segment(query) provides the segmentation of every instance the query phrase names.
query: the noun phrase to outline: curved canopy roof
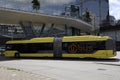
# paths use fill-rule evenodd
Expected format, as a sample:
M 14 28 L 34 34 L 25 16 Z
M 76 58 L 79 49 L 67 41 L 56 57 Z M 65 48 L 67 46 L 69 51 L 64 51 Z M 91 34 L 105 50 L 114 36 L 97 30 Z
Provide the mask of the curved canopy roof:
M 70 18 L 66 17 L 56 16 L 49 15 L 38 13 L 28 12 L 15 10 L 0 8 L 0 23 L 9 24 L 19 24 L 20 21 L 24 21 L 39 22 L 47 24 L 50 23 L 65 25 L 72 27 L 71 26 L 76 28 L 81 29 L 81 31 L 89 32 L 94 30 L 94 27 L 91 25 L 81 20 L 77 19 Z

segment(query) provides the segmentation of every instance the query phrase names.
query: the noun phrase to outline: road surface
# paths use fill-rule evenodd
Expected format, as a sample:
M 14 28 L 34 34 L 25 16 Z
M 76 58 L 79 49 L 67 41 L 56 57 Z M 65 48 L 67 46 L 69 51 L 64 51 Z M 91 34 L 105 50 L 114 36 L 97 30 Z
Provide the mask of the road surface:
M 14 68 L 22 70 L 36 74 L 45 76 L 50 77 L 57 80 L 120 80 L 120 52 L 117 53 L 119 54 L 115 57 L 110 59 L 106 59 L 102 60 L 103 59 L 98 60 L 94 59 L 64 59 L 60 60 L 46 59 L 22 59 L 24 58 L 18 59 L 17 60 L 15 59 L 1 60 L 0 62 L 0 66 L 2 66 Z

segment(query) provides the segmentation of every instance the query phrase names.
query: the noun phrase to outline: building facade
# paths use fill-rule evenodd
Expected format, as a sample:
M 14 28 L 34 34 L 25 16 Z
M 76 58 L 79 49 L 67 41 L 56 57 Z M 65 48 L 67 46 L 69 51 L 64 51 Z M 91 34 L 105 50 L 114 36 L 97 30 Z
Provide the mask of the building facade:
M 116 41 L 117 50 L 119 50 L 120 52 L 120 24 L 118 25 L 113 25 L 115 26 L 111 25 L 106 27 L 101 27 L 100 30 L 101 31 L 100 34 L 102 36 L 109 36 L 114 40 Z

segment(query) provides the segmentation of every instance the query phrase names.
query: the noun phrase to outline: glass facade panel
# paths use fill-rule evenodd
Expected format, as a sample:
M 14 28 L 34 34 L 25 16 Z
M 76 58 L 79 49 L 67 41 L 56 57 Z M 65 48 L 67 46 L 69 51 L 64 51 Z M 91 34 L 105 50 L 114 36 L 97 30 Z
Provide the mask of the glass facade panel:
M 83 11 L 84 13 L 86 9 L 90 12 L 91 16 L 94 16 L 95 17 L 96 25 L 103 24 L 104 21 L 104 25 L 106 23 L 107 24 L 109 20 L 109 15 L 108 17 L 109 13 L 109 5 L 108 0 L 82 0 L 84 1 L 83 4 Z

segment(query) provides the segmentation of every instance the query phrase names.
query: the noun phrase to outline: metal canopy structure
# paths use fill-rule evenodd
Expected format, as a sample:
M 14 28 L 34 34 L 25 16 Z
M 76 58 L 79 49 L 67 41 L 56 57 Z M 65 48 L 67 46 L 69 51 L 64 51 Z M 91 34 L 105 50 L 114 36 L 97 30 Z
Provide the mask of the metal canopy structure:
M 22 11 L 14 10 L 10 9 L 0 8 L 0 23 L 9 24 L 18 24 L 23 21 L 24 23 L 24 21 L 33 22 L 39 22 L 45 24 L 50 24 L 48 23 L 54 24 L 58 24 L 65 25 L 71 27 L 73 27 L 81 30 L 82 31 L 86 32 L 90 32 L 94 31 L 94 26 L 91 25 L 81 20 L 77 19 L 70 18 L 66 17 L 56 16 L 43 14 L 30 12 Z M 57 27 L 56 25 L 55 27 Z

